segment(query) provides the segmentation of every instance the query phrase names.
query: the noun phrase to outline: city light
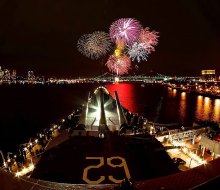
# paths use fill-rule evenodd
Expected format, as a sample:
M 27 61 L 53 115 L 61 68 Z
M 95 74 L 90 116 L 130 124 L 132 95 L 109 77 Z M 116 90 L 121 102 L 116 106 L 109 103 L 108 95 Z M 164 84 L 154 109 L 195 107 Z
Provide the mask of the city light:
M 115 77 L 115 81 L 117 84 L 120 80 L 119 77 Z
M 33 164 L 31 164 L 27 167 L 25 167 L 20 171 L 15 173 L 15 176 L 18 177 L 23 176 L 33 171 L 35 167 Z
M 120 76 L 120 82 L 138 82 L 151 83 L 156 83 L 173 88 L 178 90 L 179 89 L 188 92 L 197 92 L 201 94 L 208 94 L 218 96 L 220 97 L 219 81 L 205 81 L 207 82 L 202 81 L 197 77 L 175 77 L 174 83 L 169 82 L 174 79 L 173 77 L 160 74 L 154 76 L 140 75 Z M 75 78 L 77 79 L 72 78 L 68 79 L 60 78 L 49 78 L 47 79 L 43 77 L 35 76 L 33 71 L 28 71 L 27 76 L 17 76 L 17 72 L 8 70 L 8 69 L 1 70 L 0 66 L 0 85 L 3 84 L 43 84 L 41 85 L 48 84 L 69 84 L 88 83 L 92 83 L 103 82 L 107 83 L 111 82 L 114 83 L 115 81 L 114 79 L 117 75 L 106 73 L 100 76 L 88 78 Z M 122 42 L 118 42 L 114 55 L 118 54 L 115 56 L 121 58 L 122 52 L 121 52 L 125 47 Z M 124 65 L 123 69 L 125 69 L 124 73 L 130 69 L 129 66 Z M 185 84 L 175 84 L 180 81 L 190 81 Z M 113 68 L 116 72 L 120 72 L 120 68 Z M 124 68 L 126 66 L 128 69 Z M 112 66 L 111 64 L 108 66 Z M 16 77 L 15 75 L 16 72 Z
M 136 82 L 142 87 L 145 87 L 145 83 L 153 84 L 155 83 L 169 89 L 169 95 L 173 98 L 177 97 L 181 100 L 178 115 L 182 114 L 181 108 L 186 113 L 186 108 L 185 104 L 186 100 L 190 99 L 190 93 L 195 94 L 197 98 L 196 109 L 195 107 L 196 112 L 195 117 L 199 118 L 198 112 L 199 113 L 203 114 L 203 118 L 209 119 L 210 107 L 212 110 L 212 120 L 218 120 L 220 116 L 220 85 L 219 81 L 207 80 L 201 80 L 195 77 L 190 78 L 184 77 L 177 77 L 173 78 L 168 76 L 161 75 L 153 76 L 142 75 L 128 76 L 124 76 L 112 75 L 108 73 L 107 74 L 92 78 L 72 79 L 52 79 L 44 80 L 49 83 L 58 84 L 95 83 L 103 82 L 104 83 Z M 193 146 L 195 139 L 190 138 L 191 146 L 189 146 L 189 142 L 180 139 L 176 140 L 172 138 L 174 134 L 178 135 L 187 129 L 173 133 L 175 134 L 170 133 L 169 129 L 167 128 L 169 135 L 164 135 L 163 140 L 164 144 L 172 146 L 174 148 L 167 150 L 173 159 L 177 157 L 183 159 L 186 163 L 184 164 L 185 170 L 196 167 L 202 164 L 206 164 L 210 160 L 217 157 L 211 150 L 211 155 L 202 155 L 201 150 L 197 146 Z M 34 170 L 36 162 L 30 164 L 18 165 L 16 170 L 12 169 L 17 161 L 17 156 L 12 153 L 12 157 L 8 156 L 6 160 L 3 163 L 3 167 L 14 174 L 16 177 L 25 176 Z M 32 160 L 33 157 L 43 154 L 38 152 L 36 145 L 42 142 L 40 138 L 47 135 L 46 133 L 40 133 L 35 137 L 31 138 L 29 142 L 25 144 L 25 147 L 22 147 L 22 152 L 27 160 Z M 95 126 L 99 123 L 101 112 L 99 99 L 96 104 L 92 104 L 86 109 L 94 108 L 94 110 L 90 112 L 89 116 L 86 114 L 86 120 L 91 121 L 85 124 L 91 124 Z M 52 133 L 52 137 L 54 138 L 56 129 L 60 129 L 72 118 L 74 118 L 75 112 L 68 115 L 69 116 L 58 120 L 59 125 L 51 124 L 49 129 Z M 4 72 L 4 78 L 0 78 L 0 81 L 5 84 L 9 84 L 13 81 L 17 81 L 16 78 L 11 77 L 12 73 L 9 69 Z M 24 83 L 31 84 L 36 84 L 37 78 L 32 71 L 28 71 L 27 78 L 23 80 Z M 123 54 L 123 48 L 126 48 L 121 44 L 122 49 L 119 48 L 112 52 L 119 60 Z M 105 110 L 105 115 L 109 123 L 114 123 L 115 121 L 111 119 L 113 116 L 109 110 Z M 149 129 L 149 134 L 159 136 L 155 126 L 151 126 Z M 125 135 L 130 135 L 141 134 L 141 132 L 137 132 L 131 131 Z M 105 93 L 109 94 L 108 89 L 101 87 Z M 108 106 L 109 100 L 103 104 L 105 109 Z M 128 93 L 128 89 L 123 89 L 123 93 Z M 91 103 L 91 99 L 89 97 L 87 102 Z M 98 91 L 99 87 L 95 92 L 95 95 Z M 47 143 L 50 138 L 47 137 Z M 165 127 L 161 130 L 164 132 Z M 120 72 L 117 67 L 117 72 Z M 35 153 L 34 149 L 37 150 Z M 198 143 L 198 138 L 196 138 Z M 188 148 L 193 147 L 195 148 Z

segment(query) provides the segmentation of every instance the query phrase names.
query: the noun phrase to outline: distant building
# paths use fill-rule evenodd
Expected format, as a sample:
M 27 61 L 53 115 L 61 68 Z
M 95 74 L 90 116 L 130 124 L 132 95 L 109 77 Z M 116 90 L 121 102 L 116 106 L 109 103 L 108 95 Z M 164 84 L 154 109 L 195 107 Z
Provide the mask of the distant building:
M 12 70 L 11 78 L 14 82 L 15 81 L 17 77 L 17 73 L 16 70 Z
M 33 71 L 28 71 L 28 73 L 27 80 L 32 81 L 36 80 L 35 79 L 35 76 Z
M 215 70 L 202 70 L 201 73 L 201 79 L 203 80 L 210 81 L 214 81 L 216 77 Z
M 4 71 L 1 69 L 1 65 L 0 67 L 0 79 L 1 81 L 4 75 Z
M 10 71 L 11 70 L 5 69 L 4 70 L 3 80 L 8 81 L 10 81 L 11 76 Z

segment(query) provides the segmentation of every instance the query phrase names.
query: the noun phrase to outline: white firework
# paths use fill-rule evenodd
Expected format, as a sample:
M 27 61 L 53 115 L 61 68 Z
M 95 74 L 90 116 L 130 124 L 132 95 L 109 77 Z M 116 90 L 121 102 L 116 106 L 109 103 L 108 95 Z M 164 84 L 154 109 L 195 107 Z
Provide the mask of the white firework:
M 146 48 L 146 44 L 137 42 L 134 42 L 132 45 L 128 46 L 127 47 L 127 52 L 129 56 L 132 60 L 132 61 L 137 60 L 138 62 L 143 61 L 147 61 L 148 53 L 148 52 Z

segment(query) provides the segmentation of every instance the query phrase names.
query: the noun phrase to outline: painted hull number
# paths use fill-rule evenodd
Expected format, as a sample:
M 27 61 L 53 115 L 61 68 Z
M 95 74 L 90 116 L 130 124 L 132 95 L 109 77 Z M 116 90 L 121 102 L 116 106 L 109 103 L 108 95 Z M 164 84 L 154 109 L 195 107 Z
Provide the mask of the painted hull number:
M 96 165 L 91 165 L 85 168 L 84 169 L 83 174 L 83 178 L 82 178 L 86 183 L 94 185 L 102 183 L 106 178 L 108 178 L 108 180 L 114 183 L 120 183 L 124 180 L 122 179 L 117 179 L 112 175 L 110 175 L 107 177 L 101 175 L 99 176 L 97 180 L 92 180 L 88 178 L 88 173 L 92 171 L 93 170 L 103 167 L 105 165 L 105 161 L 104 157 L 86 157 L 86 160 L 97 160 L 100 162 Z M 125 159 L 121 157 L 117 156 L 113 156 L 115 157 L 110 157 L 106 159 L 106 162 L 109 167 L 114 168 L 123 168 L 125 173 L 126 178 L 130 179 L 131 178 L 129 170 Z M 115 160 L 118 163 L 119 160 L 121 162 L 118 164 L 114 164 Z

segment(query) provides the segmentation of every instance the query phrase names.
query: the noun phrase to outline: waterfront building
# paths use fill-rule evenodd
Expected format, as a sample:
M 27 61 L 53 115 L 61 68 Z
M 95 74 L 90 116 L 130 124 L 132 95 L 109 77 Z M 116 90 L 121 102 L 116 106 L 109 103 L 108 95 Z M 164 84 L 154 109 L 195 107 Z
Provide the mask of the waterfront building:
M 1 69 L 1 65 L 0 68 L 0 80 L 2 80 L 4 73 L 5 72 Z
M 216 76 L 215 70 L 202 70 L 201 73 L 201 80 L 210 81 L 214 81 Z
M 11 70 L 5 69 L 4 70 L 3 80 L 6 81 L 10 81 L 11 76 L 10 71 Z
M 30 81 L 34 81 L 35 80 L 35 76 L 33 71 L 28 71 L 27 80 Z
M 12 73 L 11 78 L 14 82 L 16 80 L 17 76 L 17 74 L 16 70 L 12 70 Z

